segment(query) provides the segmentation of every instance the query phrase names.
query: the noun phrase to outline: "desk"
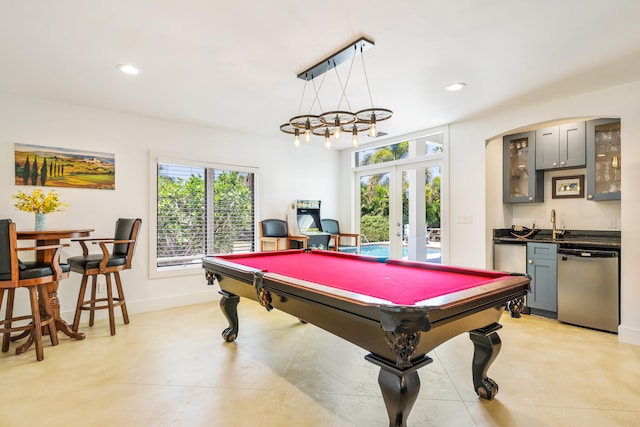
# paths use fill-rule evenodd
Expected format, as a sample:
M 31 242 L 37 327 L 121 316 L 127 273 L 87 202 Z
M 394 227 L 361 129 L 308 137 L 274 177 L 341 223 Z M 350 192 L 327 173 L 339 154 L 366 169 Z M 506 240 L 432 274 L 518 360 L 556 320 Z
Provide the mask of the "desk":
M 52 229 L 40 231 L 28 230 L 17 231 L 17 238 L 20 240 L 35 240 L 38 246 L 55 245 L 59 245 L 61 239 L 88 237 L 94 229 Z M 63 332 L 67 336 L 80 340 L 86 338 L 84 333 L 74 332 L 71 328 L 60 316 L 60 306 L 57 291 L 59 286 L 58 282 L 50 282 L 47 286 L 50 301 L 54 315 L 55 321 L 56 329 Z M 42 250 L 37 252 L 37 261 L 42 262 L 50 262 L 53 256 L 54 250 Z M 31 339 L 22 346 L 26 350 L 31 343 Z
M 474 346 L 472 373 L 474 388 L 480 397 L 491 400 L 499 390 L 497 384 L 486 375 L 500 349 L 501 341 L 496 331 L 501 327 L 498 322 L 506 304 L 512 301 L 520 302 L 527 292 L 530 280 L 524 276 L 513 276 L 501 272 L 465 269 L 441 265 L 379 258 L 327 251 L 314 250 L 208 256 L 203 258 L 203 266 L 210 284 L 218 282 L 222 296 L 220 306 L 230 326 L 222 332 L 226 341 L 234 341 L 238 334 L 237 305 L 240 297 L 256 300 L 268 310 L 276 308 L 339 336 L 370 352 L 365 358 L 380 367 L 378 380 L 386 406 L 391 426 L 406 426 L 406 420 L 418 394 L 420 383 L 417 370 L 433 361 L 426 354 L 439 345 L 463 332 L 469 332 Z

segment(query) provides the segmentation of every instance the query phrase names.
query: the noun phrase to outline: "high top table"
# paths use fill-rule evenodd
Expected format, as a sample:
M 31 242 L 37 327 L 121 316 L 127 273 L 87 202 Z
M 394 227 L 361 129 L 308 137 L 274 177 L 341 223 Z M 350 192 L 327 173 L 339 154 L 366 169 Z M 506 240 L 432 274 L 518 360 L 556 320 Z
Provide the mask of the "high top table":
M 93 229 L 48 229 L 46 230 L 17 230 L 17 238 L 20 240 L 35 240 L 37 246 L 58 245 L 62 239 L 80 238 L 89 236 Z M 61 331 L 66 335 L 77 340 L 81 340 L 85 338 L 85 333 L 74 332 L 70 326 L 60 317 L 60 306 L 57 294 L 59 283 L 55 281 L 47 284 L 48 295 L 52 309 L 55 322 L 56 330 Z M 36 251 L 36 261 L 41 262 L 50 262 L 55 251 L 51 249 Z M 23 353 L 33 342 L 32 337 L 29 337 L 28 341 L 18 348 L 16 352 Z

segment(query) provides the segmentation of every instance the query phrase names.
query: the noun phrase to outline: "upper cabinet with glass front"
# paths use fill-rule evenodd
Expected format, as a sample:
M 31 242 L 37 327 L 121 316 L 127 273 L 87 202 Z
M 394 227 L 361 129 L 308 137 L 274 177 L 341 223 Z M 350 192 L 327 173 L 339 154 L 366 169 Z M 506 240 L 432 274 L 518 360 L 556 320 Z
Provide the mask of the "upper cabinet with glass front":
M 544 187 L 543 183 L 544 175 L 542 171 L 538 172 L 535 166 L 536 157 L 535 142 L 535 131 L 531 131 L 512 135 L 508 135 L 503 138 L 503 201 L 506 203 L 521 203 L 542 202 L 544 199 Z
M 587 200 L 621 200 L 621 126 L 620 119 L 610 118 L 604 118 L 595 120 L 587 121 L 586 131 L 587 153 Z

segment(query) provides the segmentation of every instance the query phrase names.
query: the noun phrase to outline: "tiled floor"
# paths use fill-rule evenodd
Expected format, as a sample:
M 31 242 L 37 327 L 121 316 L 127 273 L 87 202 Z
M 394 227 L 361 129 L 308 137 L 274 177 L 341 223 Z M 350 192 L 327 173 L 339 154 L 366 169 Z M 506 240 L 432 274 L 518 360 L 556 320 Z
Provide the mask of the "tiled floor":
M 17 357 L 13 349 L 0 355 L 0 427 L 27 426 L 245 426 L 249 427 L 292 426 L 388 426 L 387 416 L 377 382 L 378 368 L 364 360 L 365 351 L 324 331 L 275 310 L 269 313 L 252 301 L 240 301 L 240 334 L 236 343 L 224 343 L 220 335 L 227 323 L 216 304 L 203 304 L 133 315 L 129 325 L 117 324 L 117 336 L 110 337 L 107 322 L 101 320 L 91 329 L 84 323 L 85 341 L 73 341 L 60 333 L 60 343 L 56 348 L 45 342 L 45 360 L 36 363 L 34 349 Z M 473 391 L 470 368 L 473 345 L 466 334 L 445 343 L 431 355 L 435 362 L 419 371 L 423 388 L 408 420 L 409 426 L 640 426 L 640 347 L 618 343 L 615 335 L 564 325 L 552 320 L 529 316 L 514 320 L 505 315 L 502 320 L 502 351 L 488 373 L 501 387 L 493 402 L 480 400 Z

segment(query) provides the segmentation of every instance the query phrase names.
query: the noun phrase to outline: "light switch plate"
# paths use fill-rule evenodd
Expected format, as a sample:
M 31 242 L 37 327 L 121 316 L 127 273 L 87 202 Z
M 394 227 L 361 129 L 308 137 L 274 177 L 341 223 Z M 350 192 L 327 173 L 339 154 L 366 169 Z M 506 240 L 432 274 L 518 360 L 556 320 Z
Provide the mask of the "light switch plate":
M 458 216 L 457 219 L 457 223 L 460 224 L 472 224 L 472 216 Z

